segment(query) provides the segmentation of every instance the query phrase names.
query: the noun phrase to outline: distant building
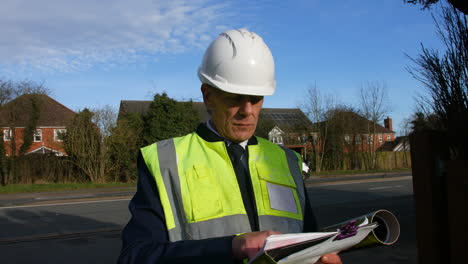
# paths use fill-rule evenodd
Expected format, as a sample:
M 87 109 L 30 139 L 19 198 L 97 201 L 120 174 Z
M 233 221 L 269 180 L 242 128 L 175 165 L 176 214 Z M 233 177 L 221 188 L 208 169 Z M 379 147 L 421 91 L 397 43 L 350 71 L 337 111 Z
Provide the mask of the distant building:
M 312 146 L 311 141 L 311 137 L 317 137 L 317 133 L 314 132 L 312 123 L 308 117 L 298 108 L 262 108 L 260 115 L 260 124 L 267 124 L 267 126 L 271 127 L 267 134 L 267 138 L 274 143 L 284 146 L 286 148 L 292 149 L 301 154 L 305 160 L 308 151 Z
M 313 124 L 307 116 L 299 108 L 262 108 L 260 115 L 256 134 L 286 148 L 292 149 L 301 154 L 302 158 L 307 160 L 307 155 L 312 148 L 314 143 L 321 144 L 321 140 L 320 135 L 317 130 L 317 124 Z M 382 145 L 387 142 L 393 142 L 395 138 L 395 133 L 392 129 L 392 119 L 388 118 L 384 120 L 384 126 L 376 124 L 353 112 L 345 111 L 338 111 L 333 118 L 343 119 L 344 132 L 343 147 L 345 152 L 356 151 L 368 151 L 372 145 L 376 151 Z M 119 119 L 126 114 L 133 113 L 144 114 L 148 109 L 152 101 L 140 101 L 122 100 L 120 104 L 119 115 Z M 193 102 L 193 107 L 199 114 L 200 121 L 205 122 L 210 118 L 203 102 Z
M 136 113 L 141 115 L 145 114 L 148 110 L 152 101 L 144 100 L 121 100 L 119 108 L 118 119 L 119 120 L 120 119 L 127 114 L 132 113 Z M 207 111 L 203 102 L 192 102 L 192 105 L 194 109 L 198 112 L 200 120 L 203 122 L 207 121 L 209 119 L 209 115 Z
M 381 145 L 377 150 L 378 151 L 389 151 L 396 152 L 403 151 L 408 152 L 410 151 L 410 147 L 409 138 L 406 136 L 401 136 L 394 139 L 396 140 L 393 141 L 388 141 Z
M 66 132 L 66 125 L 73 117 L 76 113 L 47 95 L 39 94 L 29 94 L 23 95 L 0 107 L 0 129 L 2 132 L 6 155 L 11 155 L 13 150 L 14 145 L 17 153 L 23 143 L 23 139 L 26 127 L 30 124 L 33 119 L 37 118 L 36 126 L 31 146 L 27 149 L 25 154 L 40 153 L 38 154 L 52 153 L 59 156 L 66 155 L 63 145 L 63 137 Z
M 395 140 L 395 132 L 393 131 L 392 120 L 389 116 L 384 121 L 384 126 L 377 123 L 374 123 L 358 114 L 351 111 L 338 111 L 332 115 L 333 121 L 341 129 L 344 136 L 343 140 L 344 142 L 344 151 L 347 152 L 355 151 L 353 152 L 376 150 L 386 142 L 393 141 Z

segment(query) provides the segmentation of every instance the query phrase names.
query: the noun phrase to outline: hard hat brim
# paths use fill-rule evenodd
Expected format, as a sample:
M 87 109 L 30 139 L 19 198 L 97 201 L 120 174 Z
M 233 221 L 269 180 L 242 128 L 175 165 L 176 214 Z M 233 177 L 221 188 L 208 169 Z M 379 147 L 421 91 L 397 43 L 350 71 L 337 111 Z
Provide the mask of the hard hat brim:
M 215 80 L 206 74 L 205 75 L 202 71 L 200 67 L 198 71 L 198 76 L 201 82 L 215 87 L 221 90 L 229 93 L 238 94 L 258 96 L 269 96 L 274 94 L 276 85 L 275 81 L 272 83 L 266 84 L 262 86 L 256 86 L 236 85 L 221 81 Z

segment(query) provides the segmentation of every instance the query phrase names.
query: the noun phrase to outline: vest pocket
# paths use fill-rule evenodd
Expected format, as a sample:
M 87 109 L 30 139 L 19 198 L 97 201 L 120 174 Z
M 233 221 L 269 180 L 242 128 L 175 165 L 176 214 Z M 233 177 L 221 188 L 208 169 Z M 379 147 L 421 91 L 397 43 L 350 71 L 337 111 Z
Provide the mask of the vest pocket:
M 263 199 L 265 214 L 295 218 L 300 217 L 299 202 L 296 185 L 292 176 L 286 168 L 267 166 L 263 164 L 259 163 L 256 167 Z
M 218 181 L 212 169 L 202 165 L 194 165 L 192 169 L 189 169 L 186 173 L 186 179 L 188 187 L 191 207 L 191 219 L 187 219 L 191 222 L 196 222 L 210 219 L 218 217 L 223 214 L 223 206 L 220 198 Z

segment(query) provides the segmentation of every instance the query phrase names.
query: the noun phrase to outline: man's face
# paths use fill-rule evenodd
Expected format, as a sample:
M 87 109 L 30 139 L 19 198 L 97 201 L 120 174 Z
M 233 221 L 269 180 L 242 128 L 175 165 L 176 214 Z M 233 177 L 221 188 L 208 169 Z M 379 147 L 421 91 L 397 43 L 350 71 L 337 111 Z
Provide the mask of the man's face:
M 246 140 L 253 136 L 257 125 L 259 115 L 263 102 L 263 96 L 254 96 L 235 94 L 225 92 L 205 84 L 202 87 L 202 92 L 206 106 L 211 112 L 211 117 L 215 127 L 221 136 L 234 142 L 238 143 Z

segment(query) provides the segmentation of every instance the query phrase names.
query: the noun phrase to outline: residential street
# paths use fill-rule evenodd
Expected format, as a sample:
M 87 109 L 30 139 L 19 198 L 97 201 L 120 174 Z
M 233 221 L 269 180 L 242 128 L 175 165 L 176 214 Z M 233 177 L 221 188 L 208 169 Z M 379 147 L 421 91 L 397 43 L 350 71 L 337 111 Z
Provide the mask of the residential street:
M 128 206 L 129 196 L 117 196 L 109 193 L 109 198 L 102 195 L 96 200 L 86 196 L 86 200 L 66 199 L 52 201 L 47 205 L 32 205 L 6 206 L 0 207 L 0 252 L 3 263 L 115 263 L 121 247 L 120 236 L 120 231 L 129 219 Z M 401 224 L 401 236 L 396 245 L 362 250 L 343 254 L 344 263 L 416 263 L 416 245 L 412 187 L 411 177 L 399 177 L 383 179 L 362 179 L 356 182 L 340 181 L 314 183 L 308 187 L 311 200 L 320 226 L 322 227 L 384 208 L 394 212 Z M 3 205 L 8 204 L 3 196 Z M 70 192 L 70 196 L 77 195 Z

